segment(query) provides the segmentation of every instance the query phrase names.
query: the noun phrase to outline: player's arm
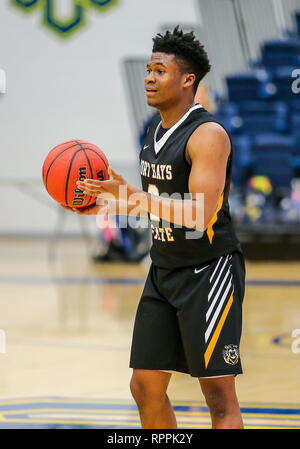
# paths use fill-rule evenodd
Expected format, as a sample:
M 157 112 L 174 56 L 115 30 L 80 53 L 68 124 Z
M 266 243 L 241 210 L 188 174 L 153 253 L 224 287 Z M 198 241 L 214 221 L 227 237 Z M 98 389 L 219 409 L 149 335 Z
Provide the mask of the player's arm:
M 198 193 L 204 193 L 204 209 L 203 214 L 204 228 L 206 229 L 212 219 L 225 186 L 227 163 L 231 148 L 230 140 L 228 135 L 221 125 L 212 122 L 208 122 L 198 127 L 191 136 L 187 145 L 187 152 L 186 156 L 188 161 L 191 165 L 191 170 L 189 180 L 189 191 L 194 199 Z
M 189 192 L 193 200 L 174 200 L 143 192 L 147 197 L 148 201 L 146 202 L 141 198 L 141 207 L 148 212 L 160 217 L 161 219 L 203 232 L 207 227 L 212 219 L 218 204 L 219 199 L 223 192 L 225 183 L 227 163 L 231 147 L 229 138 L 226 132 L 220 125 L 210 122 L 202 125 L 197 128 L 190 138 L 187 145 L 187 157 L 188 161 L 191 165 L 191 170 L 189 178 Z
M 197 202 L 193 200 L 185 201 L 177 199 L 171 199 L 161 196 L 153 195 L 130 186 L 121 175 L 115 172 L 109 167 L 110 180 L 102 181 L 90 179 L 86 179 L 83 181 L 77 181 L 77 187 L 83 191 L 86 195 L 97 197 L 97 202 L 101 199 L 106 206 L 98 208 L 96 206 L 77 209 L 65 208 L 81 214 L 104 214 L 137 216 L 141 217 L 150 214 L 157 216 L 166 221 L 196 229 L 203 230 L 203 226 L 198 226 L 192 225 L 192 221 L 187 219 L 186 215 L 196 209 L 199 214 L 199 206 Z M 200 215 L 203 211 L 200 206 Z
M 117 200 L 118 209 L 115 213 L 135 215 L 153 214 L 163 220 L 193 229 L 204 231 L 211 220 L 217 207 L 218 201 L 223 191 L 225 182 L 227 162 L 230 151 L 230 140 L 224 129 L 216 123 L 207 123 L 198 127 L 189 139 L 187 146 L 187 157 L 191 165 L 191 171 L 189 179 L 189 192 L 192 196 L 192 200 L 173 199 L 144 192 L 129 185 L 122 177 L 110 168 L 109 172 L 111 179 L 107 181 L 90 180 L 78 181 L 78 186 L 87 194 L 109 199 L 111 194 L 112 201 Z

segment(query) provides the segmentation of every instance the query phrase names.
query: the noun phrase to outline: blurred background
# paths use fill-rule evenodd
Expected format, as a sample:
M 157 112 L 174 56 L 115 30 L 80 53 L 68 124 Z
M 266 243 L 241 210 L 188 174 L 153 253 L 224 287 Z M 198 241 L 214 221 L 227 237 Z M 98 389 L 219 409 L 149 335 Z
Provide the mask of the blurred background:
M 241 380 L 240 395 L 242 401 L 277 402 L 277 411 L 285 402 L 292 402 L 296 417 L 299 398 L 299 359 L 291 349 L 291 332 L 300 326 L 299 304 L 300 202 L 300 0 L 109 0 L 3 0 L 0 4 L 0 135 L 2 162 L 0 166 L 1 216 L 0 225 L 0 326 L 6 334 L 6 354 L 0 354 L 0 391 L 3 426 L 41 426 L 42 415 L 9 418 L 4 412 L 8 404 L 24 414 L 25 403 L 38 409 L 44 400 L 48 416 L 43 425 L 64 426 L 138 426 L 137 415 L 129 416 L 134 407 L 130 401 L 128 361 L 134 314 L 149 265 L 149 229 L 97 229 L 95 217 L 83 217 L 68 213 L 50 198 L 42 184 L 42 166 L 47 153 L 59 143 L 71 139 L 80 139 L 94 143 L 106 154 L 111 166 L 132 184 L 140 187 L 138 153 L 154 110 L 147 106 L 143 89 L 146 64 L 151 54 L 152 37 L 179 24 L 186 31 L 193 30 L 208 52 L 212 65 L 211 73 L 201 83 L 195 99 L 215 114 L 231 134 L 234 152 L 230 205 L 236 231 L 241 241 L 247 263 L 248 283 L 245 328 L 245 364 L 251 373 Z M 182 375 L 176 375 L 172 393 L 177 401 L 195 398 L 195 386 L 191 384 L 183 391 Z M 91 402 L 68 402 L 65 397 L 98 398 L 93 405 L 99 415 L 90 422 L 77 409 L 89 409 Z M 272 423 L 253 418 L 254 407 L 247 422 L 249 426 L 288 426 L 274 414 Z M 187 426 L 199 426 L 186 408 L 186 415 L 180 418 Z M 202 426 L 209 426 L 207 408 L 199 404 Z M 56 408 L 67 402 L 65 415 L 57 417 Z M 120 400 L 128 405 L 128 414 L 118 410 Z M 282 372 L 283 368 L 290 374 L 288 383 Z M 270 375 L 275 382 L 266 390 Z M 260 378 L 262 360 L 265 374 Z M 78 415 L 71 419 L 73 407 Z
M 146 63 L 151 53 L 153 35 L 180 24 L 184 30 L 193 30 L 206 48 L 212 63 L 212 71 L 202 83 L 196 99 L 212 111 L 231 134 L 235 153 L 232 182 L 231 209 L 236 228 L 248 257 L 255 258 L 267 256 L 261 245 L 275 258 L 297 258 L 299 250 L 298 226 L 300 219 L 300 187 L 298 179 L 300 170 L 300 117 L 299 94 L 300 85 L 299 0 L 255 0 L 251 1 L 215 0 L 185 1 L 184 6 L 173 0 L 147 5 L 142 1 L 72 1 L 68 0 L 54 1 L 11 0 L 0 3 L 2 45 L 0 66 L 6 73 L 6 94 L 1 94 L 1 138 L 4 158 L 1 171 L 2 215 L 0 235 L 47 235 L 95 233 L 94 220 L 67 216 L 48 196 L 41 182 L 41 168 L 48 151 L 60 142 L 75 138 L 93 142 L 103 150 L 113 167 L 135 185 L 140 185 L 137 166 L 137 157 L 147 125 L 153 113 L 146 103 L 143 87 Z M 12 204 L 18 204 L 17 213 Z

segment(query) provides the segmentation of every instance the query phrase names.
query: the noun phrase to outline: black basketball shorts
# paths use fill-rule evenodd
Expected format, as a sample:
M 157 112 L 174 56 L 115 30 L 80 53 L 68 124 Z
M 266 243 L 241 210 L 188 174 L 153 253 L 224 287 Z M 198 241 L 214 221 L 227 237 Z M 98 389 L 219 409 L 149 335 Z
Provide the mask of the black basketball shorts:
M 194 377 L 211 377 L 241 374 L 242 369 L 239 349 L 242 325 L 242 305 L 245 287 L 245 267 L 243 255 L 238 252 L 234 252 L 208 263 L 197 266 L 187 267 L 171 270 L 158 267 L 152 264 L 150 269 L 138 307 L 134 326 L 130 362 L 130 368 L 169 371 L 176 371 L 189 374 Z

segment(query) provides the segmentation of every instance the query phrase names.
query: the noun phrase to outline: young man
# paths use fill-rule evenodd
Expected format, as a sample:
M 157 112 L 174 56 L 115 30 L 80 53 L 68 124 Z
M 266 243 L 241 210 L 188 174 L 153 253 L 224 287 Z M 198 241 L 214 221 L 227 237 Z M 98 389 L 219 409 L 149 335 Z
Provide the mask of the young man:
M 239 352 L 245 277 L 244 261 L 239 243 L 232 228 L 228 202 L 232 161 L 231 141 L 226 131 L 200 104 L 194 104 L 194 98 L 199 82 L 210 71 L 210 64 L 205 50 L 192 33 L 184 34 L 178 27 L 172 32 L 155 36 L 152 57 L 148 64 L 145 85 L 148 104 L 160 112 L 149 128 L 140 157 L 143 192 L 129 185 L 122 177 L 109 169 L 112 178 L 107 181 L 86 180 L 77 184 L 85 193 L 93 196 L 113 194 L 120 206 L 126 202 L 130 212 L 138 201 L 142 211 L 150 217 L 153 240 L 151 251 L 152 263 L 137 311 L 132 342 L 130 365 L 133 369 L 131 391 L 138 407 L 143 428 L 176 428 L 176 419 L 167 394 L 168 385 L 173 371 L 187 373 L 198 379 L 211 414 L 212 428 L 244 428 L 235 389 L 235 376 L 243 372 Z M 79 213 L 110 213 L 112 205 L 109 201 L 102 205 L 91 206 L 84 210 L 74 210 Z M 120 197 L 120 186 L 128 192 Z M 169 196 L 176 193 L 175 199 Z

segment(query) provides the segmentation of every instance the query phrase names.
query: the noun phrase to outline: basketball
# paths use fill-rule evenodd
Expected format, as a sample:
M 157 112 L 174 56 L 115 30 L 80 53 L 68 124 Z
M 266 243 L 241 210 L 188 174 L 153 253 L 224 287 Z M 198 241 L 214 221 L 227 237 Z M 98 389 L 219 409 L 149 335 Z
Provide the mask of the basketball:
M 108 170 L 109 163 L 104 153 L 94 144 L 80 140 L 69 140 L 54 147 L 48 154 L 43 164 L 42 175 L 44 184 L 47 191 L 52 198 L 61 204 L 70 207 L 78 208 L 88 206 L 96 202 L 96 198 L 84 194 L 77 186 L 76 182 L 86 179 L 96 179 L 101 181 L 109 179 Z

